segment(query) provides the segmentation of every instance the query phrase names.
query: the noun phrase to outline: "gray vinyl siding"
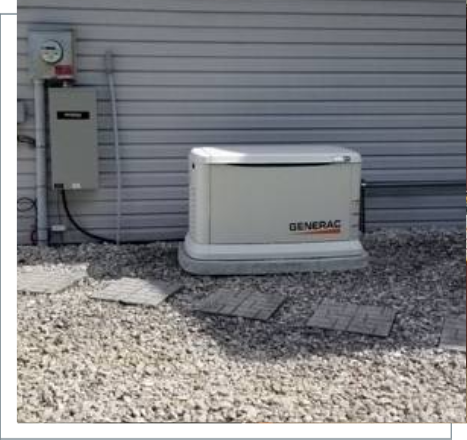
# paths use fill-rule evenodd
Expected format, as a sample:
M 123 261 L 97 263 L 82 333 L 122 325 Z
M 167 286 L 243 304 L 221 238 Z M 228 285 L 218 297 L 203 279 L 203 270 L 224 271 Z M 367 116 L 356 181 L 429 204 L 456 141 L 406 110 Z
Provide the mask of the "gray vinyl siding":
M 466 137 L 465 5 L 461 0 L 105 0 L 20 0 L 18 7 L 18 98 L 25 101 L 31 118 L 18 128 L 21 134 L 33 135 L 32 87 L 27 74 L 27 29 L 41 23 L 70 25 L 77 31 L 78 85 L 96 87 L 99 96 L 100 190 L 70 194 L 71 208 L 80 223 L 96 233 L 112 236 L 115 219 L 115 181 L 110 111 L 103 58 L 106 49 L 114 50 L 123 160 L 123 230 L 125 239 L 182 239 L 187 227 L 187 152 L 199 144 L 248 143 L 336 143 L 361 151 L 364 159 L 364 178 L 372 182 L 420 182 L 430 180 L 462 184 L 430 187 L 395 187 L 369 190 L 367 218 L 369 228 L 427 225 L 441 226 L 463 225 Z M 34 149 L 25 145 L 18 145 L 18 196 L 34 197 Z M 33 222 L 32 213 L 18 215 L 18 242 L 27 244 Z M 58 222 L 56 194 L 49 192 L 50 223 Z M 66 241 L 83 241 L 82 235 L 68 231 Z

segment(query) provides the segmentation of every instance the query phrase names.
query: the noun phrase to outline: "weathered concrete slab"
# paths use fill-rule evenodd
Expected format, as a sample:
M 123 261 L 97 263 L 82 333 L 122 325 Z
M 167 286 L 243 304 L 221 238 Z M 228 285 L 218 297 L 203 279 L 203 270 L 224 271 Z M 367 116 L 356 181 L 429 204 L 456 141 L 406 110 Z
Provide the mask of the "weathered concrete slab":
M 22 292 L 40 294 L 54 294 L 59 293 L 75 284 L 87 276 L 86 267 L 74 268 L 69 271 L 59 268 L 56 269 L 32 266 L 22 266 L 17 273 L 17 291 Z
M 259 320 L 265 320 L 269 319 L 285 300 L 285 296 L 277 293 L 268 293 L 245 291 L 235 291 L 223 289 L 213 293 L 198 305 L 196 309 L 203 312 L 208 313 L 240 317 Z
M 114 301 L 134 305 L 157 306 L 169 296 L 179 290 L 183 286 L 173 283 L 169 284 L 158 280 L 130 278 L 123 278 L 110 281 L 103 289 L 96 292 L 91 297 L 99 300 Z
M 307 325 L 311 327 L 315 327 L 332 330 L 343 331 L 383 337 L 388 336 L 392 327 L 396 313 L 392 309 L 385 307 L 369 306 L 353 304 L 344 304 L 327 301 L 323 301 L 319 306 L 314 314 L 309 320 Z
M 466 351 L 466 315 L 462 315 L 458 316 L 449 316 L 445 318 L 439 346 L 442 348 L 452 350 Z

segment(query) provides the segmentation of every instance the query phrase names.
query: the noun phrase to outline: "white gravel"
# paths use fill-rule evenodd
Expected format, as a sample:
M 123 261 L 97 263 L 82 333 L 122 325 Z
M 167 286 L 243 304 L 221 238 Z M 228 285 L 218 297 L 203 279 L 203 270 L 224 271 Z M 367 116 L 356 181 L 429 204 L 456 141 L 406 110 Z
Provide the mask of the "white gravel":
M 466 365 L 464 353 L 443 351 L 436 348 L 444 315 L 465 313 L 464 229 L 446 232 L 434 231 L 379 232 L 367 235 L 364 241 L 371 258 L 370 268 L 352 272 L 244 277 L 196 277 L 183 273 L 177 266 L 176 243 L 159 243 L 143 246 L 126 245 L 120 247 L 92 244 L 44 249 L 22 247 L 18 249 L 18 265 L 58 266 L 59 270 L 74 270 L 75 265 L 88 264 L 89 279 L 78 286 L 56 295 L 18 295 L 18 422 L 31 422 L 397 422 L 466 422 Z M 385 339 L 305 328 L 304 324 L 322 298 L 358 303 L 390 306 L 398 312 L 395 325 L 389 338 Z M 281 292 L 287 295 L 287 302 L 267 323 L 204 315 L 193 310 L 194 304 L 219 287 Z M 90 294 L 105 280 L 123 276 L 151 277 L 184 283 L 185 288 L 156 309 L 91 300 Z

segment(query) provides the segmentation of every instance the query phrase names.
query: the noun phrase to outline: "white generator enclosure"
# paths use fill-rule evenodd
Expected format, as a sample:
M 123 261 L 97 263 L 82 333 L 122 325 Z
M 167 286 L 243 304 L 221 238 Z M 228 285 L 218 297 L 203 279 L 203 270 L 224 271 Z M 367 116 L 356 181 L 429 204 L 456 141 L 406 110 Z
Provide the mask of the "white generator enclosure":
M 190 186 L 189 231 L 179 253 L 180 265 L 189 272 L 201 274 L 235 274 L 270 273 L 361 268 L 366 264 L 367 256 L 359 240 L 361 156 L 353 150 L 330 146 L 305 146 L 281 145 L 275 146 L 196 148 L 190 153 Z

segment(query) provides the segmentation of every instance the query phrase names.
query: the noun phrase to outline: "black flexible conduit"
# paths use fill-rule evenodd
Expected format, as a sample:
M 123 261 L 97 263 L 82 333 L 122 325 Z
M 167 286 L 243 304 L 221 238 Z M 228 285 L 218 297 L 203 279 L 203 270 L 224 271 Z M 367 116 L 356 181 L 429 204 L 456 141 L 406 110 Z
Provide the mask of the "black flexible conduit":
M 100 242 L 113 244 L 117 244 L 116 240 L 106 237 L 101 236 L 90 232 L 83 227 L 78 223 L 70 212 L 66 195 L 66 189 L 61 190 L 62 201 L 65 213 L 68 219 L 73 226 L 80 232 L 86 236 Z M 130 241 L 120 241 L 120 244 L 147 244 L 152 242 L 155 240 L 137 240 L 133 241 L 129 240 Z

